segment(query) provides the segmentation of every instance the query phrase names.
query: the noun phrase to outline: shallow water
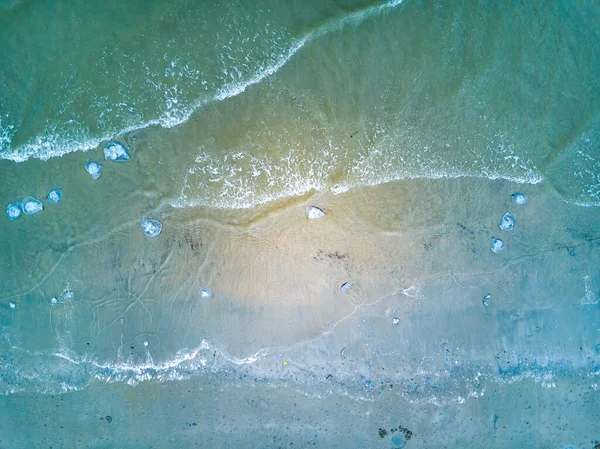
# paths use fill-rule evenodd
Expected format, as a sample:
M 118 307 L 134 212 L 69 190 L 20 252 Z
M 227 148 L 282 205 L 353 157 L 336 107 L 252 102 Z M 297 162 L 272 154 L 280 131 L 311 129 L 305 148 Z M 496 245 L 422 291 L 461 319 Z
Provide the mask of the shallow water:
M 42 212 L 0 222 L 0 447 L 54 446 L 103 447 L 333 447 L 594 447 L 598 432 L 600 353 L 600 196 L 599 9 L 594 2 L 519 2 L 506 5 L 467 2 L 439 3 L 406 0 L 390 2 L 223 2 L 59 3 L 44 5 L 29 1 L 0 2 L 1 41 L 6 63 L 0 71 L 0 196 L 6 205 L 30 196 L 45 202 Z M 112 139 L 124 143 L 131 159 L 123 163 L 104 160 L 103 149 Z M 145 218 L 162 222 L 161 235 L 149 240 L 140 225 Z M 497 227 L 504 214 L 513 213 L 517 224 L 509 233 Z M 94 181 L 84 168 L 91 160 L 102 164 L 101 176 Z M 306 206 L 320 207 L 327 215 L 314 221 L 306 219 Z M 493 237 L 501 238 L 506 248 L 494 254 L 489 248 Z M 62 189 L 61 203 L 45 201 L 48 191 Z M 515 191 L 527 194 L 526 205 L 510 200 Z M 210 289 L 211 298 L 200 297 L 200 289 Z

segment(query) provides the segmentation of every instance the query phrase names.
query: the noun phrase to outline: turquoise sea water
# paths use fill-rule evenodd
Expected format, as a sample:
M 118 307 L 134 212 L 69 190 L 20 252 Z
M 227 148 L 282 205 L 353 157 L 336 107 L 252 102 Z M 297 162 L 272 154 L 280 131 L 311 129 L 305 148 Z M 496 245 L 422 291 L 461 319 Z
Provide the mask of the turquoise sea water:
M 597 2 L 373 1 L 57 1 L 0 1 L 0 199 L 7 205 L 31 195 L 45 202 L 43 212 L 0 222 L 0 447 L 38 447 L 70 441 L 86 447 L 197 447 L 372 447 L 594 447 L 598 432 L 600 353 L 600 6 Z M 68 405 L 55 416 L 80 423 L 63 433 L 53 426 L 31 431 L 31 421 L 51 423 L 58 398 Z M 132 159 L 121 164 L 104 159 L 102 149 L 113 139 L 124 143 Z M 161 220 L 164 229 L 157 239 L 146 239 L 139 224 L 144 217 Z M 110 414 L 115 431 L 83 438 L 78 430 L 106 426 Z M 516 214 L 515 231 L 499 231 L 498 222 L 506 211 Z M 322 220 L 307 221 L 304 208 L 313 203 L 327 212 Z M 92 160 L 102 164 L 102 177 L 93 181 L 83 167 Z M 53 205 L 44 198 L 55 187 L 63 190 L 63 201 Z M 503 238 L 507 249 L 497 254 L 489 250 L 492 237 Z M 524 206 L 510 201 L 516 191 L 529 196 Z M 198 297 L 201 287 L 213 290 L 210 301 Z M 187 400 L 199 418 L 178 407 Z M 298 414 L 278 401 L 298 402 Z M 147 419 L 149 409 L 159 424 Z

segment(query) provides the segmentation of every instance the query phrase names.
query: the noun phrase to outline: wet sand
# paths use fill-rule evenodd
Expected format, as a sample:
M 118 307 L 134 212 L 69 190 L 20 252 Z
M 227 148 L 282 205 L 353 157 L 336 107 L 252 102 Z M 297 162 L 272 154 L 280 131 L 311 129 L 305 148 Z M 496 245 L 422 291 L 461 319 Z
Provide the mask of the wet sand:
M 600 260 L 597 210 L 566 204 L 545 183 L 525 188 L 530 200 L 522 207 L 511 202 L 510 194 L 525 187 L 507 182 L 463 178 L 450 180 L 412 180 L 353 190 L 336 196 L 324 191 L 248 210 L 176 209 L 153 200 L 151 193 L 136 202 L 118 198 L 111 213 L 94 211 L 92 198 L 78 221 L 60 223 L 59 204 L 5 228 L 15 238 L 31 238 L 33 247 L 2 253 L 15 281 L 24 283 L 2 302 L 16 301 L 16 310 L 2 307 L 3 342 L 2 423 L 17 432 L 2 432 L 4 448 L 22 444 L 100 447 L 174 447 L 284 447 L 402 447 L 398 425 L 414 433 L 406 447 L 567 447 L 591 447 L 598 399 L 598 265 Z M 138 223 L 150 203 L 165 227 L 157 240 L 145 238 Z M 515 213 L 518 223 L 512 232 L 499 231 L 498 222 L 506 210 Z M 304 208 L 311 203 L 324 209 L 326 217 L 307 221 Z M 504 238 L 506 250 L 496 254 L 489 249 L 492 236 Z M 52 305 L 50 299 L 69 288 L 76 298 Z M 197 291 L 206 286 L 214 291 L 211 300 L 200 300 Z M 347 292 L 339 291 L 343 282 L 352 284 Z M 490 293 L 487 307 L 481 300 Z

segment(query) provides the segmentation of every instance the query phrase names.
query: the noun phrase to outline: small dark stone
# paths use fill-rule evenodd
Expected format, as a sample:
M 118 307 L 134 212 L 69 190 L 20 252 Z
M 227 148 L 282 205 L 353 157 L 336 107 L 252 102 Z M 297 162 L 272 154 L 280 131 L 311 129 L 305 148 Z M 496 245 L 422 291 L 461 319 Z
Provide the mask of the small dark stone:
M 193 421 L 192 426 L 197 426 L 197 424 L 198 423 L 194 422 Z
M 332 374 L 328 374 L 326 377 L 326 380 L 328 380 L 332 378 L 333 377 Z
M 105 418 L 108 423 L 112 422 L 112 417 L 108 415 L 105 417 Z
M 385 429 L 381 428 L 378 431 L 378 433 L 380 437 L 380 438 L 384 438 L 387 434 L 387 431 Z

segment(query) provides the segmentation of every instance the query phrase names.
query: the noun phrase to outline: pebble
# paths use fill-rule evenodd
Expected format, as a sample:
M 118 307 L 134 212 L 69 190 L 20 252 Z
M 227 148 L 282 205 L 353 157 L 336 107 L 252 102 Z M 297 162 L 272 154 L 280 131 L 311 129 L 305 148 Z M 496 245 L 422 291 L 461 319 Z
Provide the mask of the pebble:
M 310 219 L 317 219 L 322 217 L 326 215 L 325 214 L 322 209 L 319 208 L 315 206 L 308 206 L 306 209 L 306 214 L 309 220 Z
M 38 200 L 32 197 L 26 197 L 23 201 L 23 211 L 25 214 L 32 215 L 37 213 L 43 210 L 43 203 Z
M 7 217 L 9 221 L 12 221 L 20 217 L 22 210 L 22 203 L 12 203 L 7 206 L 6 211 Z
M 495 253 L 497 253 L 505 249 L 505 245 L 503 241 L 500 239 L 493 237 L 491 243 L 491 250 Z
M 129 161 L 130 157 L 125 147 L 121 143 L 113 141 L 114 142 L 109 142 L 105 149 L 104 148 L 104 153 L 105 159 L 120 162 Z
M 392 320 L 392 324 L 394 325 L 398 325 L 400 321 L 398 317 L 393 317 Z
M 207 300 L 212 298 L 212 292 L 210 288 L 203 288 L 199 291 L 199 295 L 201 299 L 203 299 Z
M 105 418 L 108 423 L 111 423 L 112 421 L 112 417 L 108 415 L 105 417 Z
M 94 180 L 99 178 L 101 174 L 101 170 L 102 166 L 96 162 L 89 162 L 85 167 L 87 172 L 91 175 Z
M 142 219 L 141 226 L 144 233 L 148 238 L 155 238 L 161 233 L 162 229 L 162 224 L 158 220 L 150 219 Z
M 340 290 L 343 293 L 345 293 L 349 291 L 351 286 L 352 285 L 348 282 L 346 282 L 341 285 Z
M 15 309 L 16 308 L 16 304 L 14 302 L 10 302 L 9 305 L 9 306 L 11 309 Z
M 62 189 L 52 189 L 47 195 L 47 200 L 51 202 L 56 203 L 60 202 L 62 199 Z
M 500 230 L 505 231 L 511 231 L 514 227 L 516 223 L 516 219 L 514 215 L 512 213 L 508 212 L 503 215 L 503 216 L 498 226 Z
M 491 295 L 489 294 L 487 294 L 483 297 L 482 302 L 485 307 L 488 307 L 488 303 L 491 298 Z
M 512 201 L 517 204 L 522 205 L 526 203 L 527 199 L 527 195 L 524 194 L 520 192 L 518 192 L 511 195 L 511 197 Z

